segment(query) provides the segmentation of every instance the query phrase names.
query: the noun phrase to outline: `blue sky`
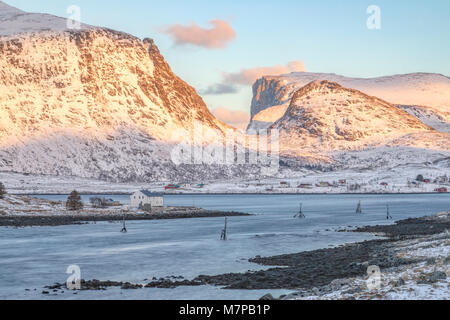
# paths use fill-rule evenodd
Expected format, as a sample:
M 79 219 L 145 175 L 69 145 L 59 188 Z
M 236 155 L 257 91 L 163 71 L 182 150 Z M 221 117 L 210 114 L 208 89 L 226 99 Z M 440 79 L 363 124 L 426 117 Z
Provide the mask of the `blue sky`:
M 169 0 L 165 1 L 141 0 L 77 0 L 6 0 L 5 2 L 26 11 L 51 13 L 60 16 L 67 16 L 67 6 L 78 5 L 81 9 L 81 20 L 85 23 L 112 28 L 130 33 L 142 38 L 149 37 L 154 39 L 175 73 L 200 91 L 223 80 L 223 72 L 238 72 L 243 69 L 286 64 L 291 61 L 302 60 L 308 72 L 330 72 L 350 76 L 369 77 L 414 72 L 436 72 L 450 77 L 450 1 L 446 0 L 370 0 L 347 0 L 343 1 L 329 0 L 312 1 L 294 0 L 267 1 L 243 0 L 239 1 L 205 0 Z M 202 47 L 178 45 L 162 30 L 169 25 L 178 24 L 187 25 L 193 22 L 202 27 L 209 27 L 208 20 L 219 19 L 227 21 L 238 35 L 226 48 L 214 50 Z M 234 110 L 249 111 L 252 89 L 248 86 L 238 86 L 239 93 L 203 96 L 210 109 L 224 107 Z M 381 7 L 381 30 L 370 30 L 366 27 L 367 7 L 372 4 Z

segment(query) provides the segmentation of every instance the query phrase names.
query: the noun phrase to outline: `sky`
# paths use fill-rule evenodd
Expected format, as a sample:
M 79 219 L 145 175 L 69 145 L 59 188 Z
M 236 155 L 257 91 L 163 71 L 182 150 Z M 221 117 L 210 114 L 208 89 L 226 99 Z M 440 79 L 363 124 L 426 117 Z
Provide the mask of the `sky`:
M 201 94 L 209 108 L 221 118 L 230 117 L 244 123 L 249 112 L 252 95 L 251 82 L 262 74 L 276 74 L 294 71 L 323 72 L 359 77 L 371 77 L 414 72 L 433 72 L 450 76 L 450 0 L 347 0 L 343 1 L 329 0 L 312 1 L 308 0 L 282 0 L 276 1 L 236 0 L 156 0 L 5 0 L 7 4 L 32 12 L 44 12 L 68 18 L 67 7 L 77 5 L 81 10 L 80 18 L 83 23 L 120 30 L 142 38 L 153 38 L 174 72 L 191 85 Z M 380 10 L 379 29 L 368 29 L 367 21 L 375 12 L 366 13 L 370 5 L 376 5 Z

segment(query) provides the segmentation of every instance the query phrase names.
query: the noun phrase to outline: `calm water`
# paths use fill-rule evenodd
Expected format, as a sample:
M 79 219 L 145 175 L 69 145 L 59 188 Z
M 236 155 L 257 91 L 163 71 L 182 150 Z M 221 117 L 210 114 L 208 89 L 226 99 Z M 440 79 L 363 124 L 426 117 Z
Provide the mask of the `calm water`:
M 120 234 L 120 222 L 110 223 L 106 222 L 77 226 L 39 227 L 21 229 L 0 228 L 0 299 L 230 299 L 255 299 L 268 292 L 279 294 L 287 292 L 282 290 L 226 290 L 209 286 L 168 289 L 153 289 L 131 290 L 110 289 L 102 292 L 81 292 L 76 295 L 70 292 L 53 296 L 42 295 L 43 286 L 67 281 L 66 268 L 73 264 L 79 265 L 84 279 L 123 280 L 134 282 L 142 282 L 153 277 L 163 277 L 172 275 L 192 278 L 202 274 L 216 274 L 261 269 L 261 266 L 249 263 L 247 259 L 258 255 L 262 256 L 311 250 L 371 238 L 367 235 L 335 232 L 341 227 L 386 223 L 386 203 L 390 205 L 391 214 L 396 220 L 433 214 L 450 210 L 450 194 L 434 194 L 429 195 L 195 195 L 170 195 L 165 197 L 165 205 L 193 205 L 209 209 L 231 210 L 252 213 L 256 216 L 229 218 L 229 241 L 224 242 L 219 240 L 224 218 L 212 218 L 127 222 L 128 234 Z M 307 219 L 293 219 L 301 201 Z M 125 204 L 130 202 L 127 195 L 108 196 Z M 361 199 L 364 215 L 355 215 L 355 207 Z M 65 200 L 68 196 L 39 196 L 56 200 Z M 88 202 L 89 195 L 82 198 Z

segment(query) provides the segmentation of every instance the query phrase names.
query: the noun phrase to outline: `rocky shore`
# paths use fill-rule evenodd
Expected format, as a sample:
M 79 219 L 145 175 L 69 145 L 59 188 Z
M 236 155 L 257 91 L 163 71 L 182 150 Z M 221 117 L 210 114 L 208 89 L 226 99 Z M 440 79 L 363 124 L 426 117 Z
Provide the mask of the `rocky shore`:
M 126 221 L 137 220 L 150 220 L 173 219 L 198 218 L 213 217 L 245 216 L 250 214 L 235 212 L 212 211 L 193 208 L 192 209 L 188 209 L 169 211 L 164 213 L 144 214 L 90 214 L 70 215 L 66 214 L 52 215 L 26 215 L 4 216 L 0 216 L 0 226 L 13 227 L 53 226 L 83 224 L 105 221 L 122 221 L 124 217 Z
M 201 275 L 191 280 L 175 277 L 156 279 L 140 284 L 134 284 L 127 282 L 119 282 L 92 280 L 80 282 L 82 290 L 101 290 L 111 287 L 120 287 L 124 289 L 136 289 L 152 287 L 161 288 L 172 288 L 182 286 L 214 285 L 229 289 L 287 289 L 298 290 L 292 295 L 279 297 L 283 299 L 293 299 L 311 297 L 325 297 L 346 288 L 346 294 L 352 297 L 359 292 L 364 292 L 361 283 L 365 283 L 369 266 L 376 266 L 384 272 L 395 272 L 399 270 L 413 270 L 424 265 L 430 268 L 421 268 L 415 279 L 416 283 L 425 283 L 434 284 L 439 281 L 446 281 L 447 275 L 442 269 L 448 265 L 449 241 L 450 213 L 445 213 L 437 216 L 403 220 L 391 225 L 370 226 L 346 231 L 351 232 L 367 232 L 376 233 L 384 238 L 330 248 L 292 254 L 288 254 L 270 257 L 256 257 L 248 260 L 258 264 L 273 267 L 265 270 L 242 273 L 233 273 L 211 276 Z M 439 247 L 439 257 L 430 257 L 426 255 L 409 254 L 408 249 L 412 246 L 422 244 L 424 246 Z M 398 287 L 405 284 L 405 278 L 390 280 L 391 287 Z M 65 290 L 65 284 L 57 284 L 46 288 L 53 290 Z M 349 286 L 350 281 L 356 281 L 357 286 Z M 264 299 L 272 297 L 268 294 Z

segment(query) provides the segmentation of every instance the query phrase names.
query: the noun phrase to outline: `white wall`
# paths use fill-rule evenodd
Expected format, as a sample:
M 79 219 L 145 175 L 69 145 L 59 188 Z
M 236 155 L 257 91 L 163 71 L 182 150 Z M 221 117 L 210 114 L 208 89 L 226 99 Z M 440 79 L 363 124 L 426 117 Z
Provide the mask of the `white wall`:
M 148 197 L 138 191 L 131 196 L 131 206 L 134 207 L 139 207 L 141 203 L 142 205 L 149 204 L 153 207 L 160 207 L 164 206 L 164 204 L 163 197 Z

